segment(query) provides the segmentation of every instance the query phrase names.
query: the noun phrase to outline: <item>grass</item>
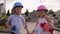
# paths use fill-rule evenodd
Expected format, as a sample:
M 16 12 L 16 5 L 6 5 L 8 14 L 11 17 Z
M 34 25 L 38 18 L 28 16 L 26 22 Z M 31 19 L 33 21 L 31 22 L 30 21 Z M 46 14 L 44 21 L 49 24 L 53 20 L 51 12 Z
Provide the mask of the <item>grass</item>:
M 58 24 L 54 26 L 58 27 L 56 28 L 60 28 L 60 24 Z
M 5 26 L 0 26 L 0 32 L 2 30 L 6 30 Z

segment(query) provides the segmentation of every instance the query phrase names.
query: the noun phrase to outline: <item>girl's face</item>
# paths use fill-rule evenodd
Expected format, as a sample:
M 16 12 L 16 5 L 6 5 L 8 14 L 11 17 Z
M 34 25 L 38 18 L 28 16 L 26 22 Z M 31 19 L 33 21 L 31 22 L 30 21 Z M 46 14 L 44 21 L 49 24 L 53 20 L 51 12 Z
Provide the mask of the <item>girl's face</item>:
M 15 11 L 17 15 L 21 14 L 22 8 L 23 7 L 17 7 L 16 6 Z
M 38 11 L 40 16 L 40 17 L 44 17 L 46 13 L 45 12 L 44 10 L 40 10 Z

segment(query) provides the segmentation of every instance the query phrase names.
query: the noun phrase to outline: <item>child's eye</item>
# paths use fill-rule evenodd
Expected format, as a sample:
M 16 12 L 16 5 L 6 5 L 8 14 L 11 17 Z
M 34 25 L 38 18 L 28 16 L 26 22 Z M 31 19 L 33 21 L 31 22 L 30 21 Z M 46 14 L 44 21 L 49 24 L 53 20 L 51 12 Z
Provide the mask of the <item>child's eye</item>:
M 15 9 L 18 10 L 22 10 L 20 9 Z

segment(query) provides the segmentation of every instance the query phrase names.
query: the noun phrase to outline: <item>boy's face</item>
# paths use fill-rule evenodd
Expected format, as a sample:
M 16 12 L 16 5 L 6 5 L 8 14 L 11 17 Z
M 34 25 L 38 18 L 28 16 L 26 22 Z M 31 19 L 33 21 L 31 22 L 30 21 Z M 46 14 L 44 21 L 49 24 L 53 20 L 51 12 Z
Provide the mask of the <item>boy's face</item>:
M 16 14 L 19 14 L 17 15 L 21 14 L 22 8 L 23 7 L 16 7 L 15 10 Z
M 44 10 L 40 10 L 38 11 L 40 16 L 41 17 L 42 17 L 46 14 Z

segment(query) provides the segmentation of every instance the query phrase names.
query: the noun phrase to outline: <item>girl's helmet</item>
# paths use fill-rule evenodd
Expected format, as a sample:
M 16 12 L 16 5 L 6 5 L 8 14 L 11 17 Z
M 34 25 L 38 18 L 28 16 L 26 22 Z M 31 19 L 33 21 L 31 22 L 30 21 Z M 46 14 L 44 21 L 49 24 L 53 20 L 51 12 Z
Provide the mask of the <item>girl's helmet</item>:
M 40 5 L 39 7 L 38 5 L 37 11 L 42 10 L 44 10 L 46 13 L 48 10 L 44 5 Z

